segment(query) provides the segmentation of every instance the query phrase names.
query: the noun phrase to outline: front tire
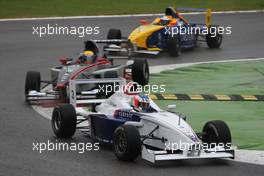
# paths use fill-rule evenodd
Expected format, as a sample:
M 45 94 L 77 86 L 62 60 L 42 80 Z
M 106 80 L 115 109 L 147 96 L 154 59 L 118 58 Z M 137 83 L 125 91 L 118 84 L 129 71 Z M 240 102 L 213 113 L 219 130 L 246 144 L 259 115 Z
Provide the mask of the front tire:
M 115 130 L 113 138 L 114 151 L 117 158 L 122 161 L 132 161 L 136 159 L 140 154 L 141 150 L 141 144 L 140 135 L 138 130 L 135 126 L 129 125 L 121 125 Z
M 120 29 L 111 29 L 108 31 L 107 38 L 108 39 L 110 40 L 115 39 L 121 39 L 122 38 L 122 34 Z M 114 42 L 116 43 L 111 43 L 113 44 L 120 45 L 120 42 Z
M 226 146 L 232 145 L 231 144 L 231 134 L 230 130 L 228 126 L 224 121 L 218 120 L 213 120 L 215 121 L 210 121 L 205 124 L 203 128 L 203 132 L 202 141 L 207 144 L 208 144 L 213 147 L 220 144 Z M 227 148 L 229 148 L 228 146 Z
M 209 30 L 209 32 L 206 36 L 206 41 L 209 48 L 218 48 L 220 47 L 222 43 L 223 35 L 218 33 L 217 27 L 215 26 L 210 26 L 208 30 Z
M 71 138 L 74 134 L 76 130 L 77 118 L 75 109 L 71 104 L 67 104 L 65 105 L 61 105 L 57 107 L 54 108 L 52 115 L 52 119 L 51 124 L 52 122 L 52 128 L 55 135 L 59 138 Z
M 25 94 L 26 96 L 29 92 L 30 91 L 34 90 L 39 92 L 40 91 L 41 79 L 40 72 L 34 71 L 28 71 L 26 75 L 25 84 Z
M 175 56 L 173 57 L 181 55 L 181 51 L 180 38 L 179 36 L 172 36 L 174 37 L 169 36 L 167 40 L 167 51 L 170 56 Z
M 132 66 L 132 80 L 143 86 L 148 84 L 149 82 L 149 66 L 147 60 L 134 60 L 134 64 Z

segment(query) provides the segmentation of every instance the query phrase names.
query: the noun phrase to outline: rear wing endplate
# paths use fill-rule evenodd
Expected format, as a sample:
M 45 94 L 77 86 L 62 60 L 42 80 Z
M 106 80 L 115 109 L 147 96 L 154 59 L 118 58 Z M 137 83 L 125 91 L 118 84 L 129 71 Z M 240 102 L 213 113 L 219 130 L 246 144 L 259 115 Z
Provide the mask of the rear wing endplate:
M 205 23 L 207 27 L 211 26 L 212 22 L 212 11 L 211 9 L 197 8 L 176 8 L 177 11 L 184 11 L 199 12 L 206 12 L 205 15 Z

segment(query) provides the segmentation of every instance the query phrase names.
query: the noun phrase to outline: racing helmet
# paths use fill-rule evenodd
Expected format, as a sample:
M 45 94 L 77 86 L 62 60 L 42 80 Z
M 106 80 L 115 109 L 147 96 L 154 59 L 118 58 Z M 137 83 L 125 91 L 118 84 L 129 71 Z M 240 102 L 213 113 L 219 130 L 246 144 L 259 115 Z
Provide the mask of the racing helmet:
M 141 111 L 145 111 L 149 109 L 150 105 L 150 100 L 148 96 L 143 94 L 139 94 L 135 96 L 134 95 L 133 102 L 133 106 L 136 110 Z
M 89 63 L 93 63 L 95 59 L 95 57 L 94 52 L 89 50 L 87 50 L 83 52 L 79 58 L 80 63 L 85 64 Z

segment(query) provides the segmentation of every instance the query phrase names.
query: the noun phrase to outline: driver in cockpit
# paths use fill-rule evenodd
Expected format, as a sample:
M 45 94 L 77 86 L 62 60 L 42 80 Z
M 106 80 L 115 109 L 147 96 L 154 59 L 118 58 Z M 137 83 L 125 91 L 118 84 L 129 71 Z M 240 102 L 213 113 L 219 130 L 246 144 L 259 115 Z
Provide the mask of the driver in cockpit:
M 78 59 L 78 62 L 81 64 L 90 64 L 95 63 L 96 59 L 96 57 L 93 51 L 87 50 L 88 51 L 83 51 L 85 52 L 81 53 Z
M 151 112 L 158 112 L 153 108 L 152 108 L 150 104 L 150 100 L 148 96 L 143 94 L 137 94 L 139 95 L 135 95 L 132 100 L 132 106 L 135 111 L 140 112 L 150 113 Z

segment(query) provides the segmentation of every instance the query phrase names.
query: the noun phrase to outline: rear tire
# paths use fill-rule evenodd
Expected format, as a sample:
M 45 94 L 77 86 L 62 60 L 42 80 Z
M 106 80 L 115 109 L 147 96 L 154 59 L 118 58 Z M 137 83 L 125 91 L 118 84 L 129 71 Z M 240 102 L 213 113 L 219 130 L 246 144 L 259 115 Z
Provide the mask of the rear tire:
M 149 82 L 149 66 L 147 60 L 134 60 L 134 64 L 132 66 L 132 80 L 143 86 L 148 84 Z
M 180 37 L 179 36 L 175 36 L 173 37 L 169 36 L 167 40 L 167 51 L 170 56 L 178 56 L 182 53 L 181 52 Z
M 120 29 L 111 29 L 108 31 L 107 38 L 107 39 L 111 40 L 112 39 L 121 39 L 122 38 L 122 34 Z M 115 43 L 110 43 L 113 44 L 119 45 L 122 43 L 118 42 L 113 42 Z
M 111 29 L 108 31 L 107 38 L 108 39 L 121 39 L 122 37 L 121 30 L 119 29 Z
M 220 47 L 222 43 L 223 35 L 218 33 L 217 31 L 218 31 L 216 26 L 210 26 L 209 28 L 209 32 L 206 36 L 206 41 L 209 48 L 218 48 Z M 213 27 L 215 28 L 212 28 Z
M 141 150 L 141 145 L 140 134 L 138 130 L 135 126 L 129 125 L 121 125 L 115 130 L 113 138 L 114 151 L 117 158 L 122 161 L 132 161 L 136 159 L 140 154 Z
M 221 145 L 223 144 L 226 146 L 231 144 L 231 134 L 230 130 L 228 126 L 224 121 L 218 120 L 213 120 L 215 121 L 210 121 L 205 124 L 203 128 L 203 132 L 202 141 L 207 144 L 211 145 L 213 147 L 221 143 Z
M 40 72 L 34 71 L 28 71 L 26 75 L 25 84 L 25 94 L 26 96 L 29 92 L 30 91 L 34 90 L 39 92 L 40 91 L 41 79 Z
M 59 138 L 71 138 L 74 134 L 76 130 L 77 118 L 75 109 L 71 104 L 67 104 L 65 105 L 61 105 L 57 107 L 54 108 L 52 115 L 52 119 L 51 124 L 52 122 L 52 128 L 55 135 Z

